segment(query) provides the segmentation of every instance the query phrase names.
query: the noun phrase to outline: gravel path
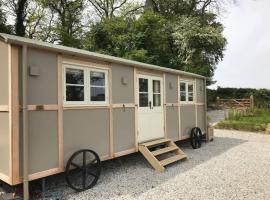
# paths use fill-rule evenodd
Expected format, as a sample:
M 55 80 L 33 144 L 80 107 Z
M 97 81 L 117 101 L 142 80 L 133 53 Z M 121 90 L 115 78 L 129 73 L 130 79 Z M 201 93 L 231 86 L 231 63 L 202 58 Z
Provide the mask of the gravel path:
M 75 193 L 65 185 L 63 175 L 60 175 L 48 178 L 47 182 L 51 189 L 55 191 L 64 191 L 64 199 L 101 200 L 141 200 L 145 199 L 150 200 L 171 200 L 179 199 L 188 200 L 220 200 L 229 199 L 266 200 L 270 199 L 270 135 L 258 134 L 244 132 L 223 130 L 215 130 L 215 137 L 214 141 L 203 145 L 202 148 L 195 150 L 191 149 L 189 143 L 180 143 L 181 148 L 185 151 L 188 156 L 188 160 L 176 163 L 169 166 L 164 173 L 159 173 L 153 170 L 144 158 L 139 154 L 134 154 L 102 163 L 103 167 L 101 178 L 93 189 L 80 193 Z
M 270 199 L 270 135 L 266 135 L 235 131 L 215 130 L 215 137 L 214 141 L 203 145 L 201 149 L 195 150 L 191 149 L 188 143 L 179 143 L 188 156 L 188 160 L 176 163 L 169 166 L 164 173 L 159 173 L 153 170 L 146 161 L 140 154 L 134 154 L 110 161 L 104 162 L 102 175 L 97 185 L 92 189 L 81 193 L 75 194 L 69 189 L 64 189 L 65 199 L 112 200 L 126 199 L 131 200 L 144 199 L 151 200 L 162 199 L 207 200 L 239 199 L 262 200 Z M 59 181 L 54 181 L 54 184 L 58 185 Z

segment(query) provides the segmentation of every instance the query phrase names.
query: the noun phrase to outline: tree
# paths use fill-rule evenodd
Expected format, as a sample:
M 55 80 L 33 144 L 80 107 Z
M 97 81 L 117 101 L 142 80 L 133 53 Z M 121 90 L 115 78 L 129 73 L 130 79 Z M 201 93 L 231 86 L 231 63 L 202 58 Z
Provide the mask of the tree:
M 43 0 L 43 5 L 46 6 L 51 9 L 51 11 L 57 15 L 57 16 L 54 29 L 55 37 L 55 41 L 58 41 L 60 44 L 79 48 L 81 47 L 81 41 L 83 28 L 82 23 L 82 14 L 84 7 L 84 1 L 82 0 Z
M 16 4 L 15 3 L 16 16 L 15 31 L 16 35 L 21 36 L 25 36 L 25 21 L 27 14 L 26 10 L 28 5 L 28 1 L 26 0 L 18 0 Z
M 41 40 L 50 42 L 54 42 L 55 40 L 55 36 L 53 33 L 54 23 L 55 17 L 54 12 L 47 8 L 43 5 L 42 1 L 38 0 L 33 0 L 29 5 L 27 10 L 28 14 L 25 21 L 26 21 L 26 36 L 32 39 L 33 38 Z
M 10 33 L 8 34 L 12 33 L 12 26 L 8 25 L 7 26 L 7 21 L 6 16 L 3 10 L 2 5 L 2 1 L 0 1 L 0 32 L 6 33 Z
M 93 7 L 100 19 L 112 19 L 112 18 L 117 16 L 117 14 L 120 14 L 120 16 L 126 16 L 132 13 L 136 13 L 144 7 L 144 6 L 137 2 L 125 0 L 88 0 L 89 2 Z
M 178 17 L 174 23 L 173 34 L 172 34 L 176 50 L 179 58 L 184 67 L 183 70 L 198 73 L 205 76 L 212 77 L 218 63 L 223 57 L 223 52 L 225 48 L 226 44 L 226 39 L 222 36 L 223 28 L 222 24 L 215 22 L 215 15 L 207 14 L 208 20 L 202 22 L 202 20 L 198 17 L 188 17 L 184 16 Z

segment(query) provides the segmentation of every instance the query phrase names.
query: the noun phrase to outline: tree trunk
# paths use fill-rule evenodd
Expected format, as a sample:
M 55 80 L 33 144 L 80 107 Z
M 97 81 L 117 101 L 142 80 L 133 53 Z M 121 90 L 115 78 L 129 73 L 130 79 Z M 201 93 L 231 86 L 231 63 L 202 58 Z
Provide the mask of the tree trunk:
M 27 0 L 18 0 L 16 7 L 16 18 L 15 29 L 16 35 L 21 36 L 25 36 L 25 24 L 24 24 L 26 16 L 26 12 Z

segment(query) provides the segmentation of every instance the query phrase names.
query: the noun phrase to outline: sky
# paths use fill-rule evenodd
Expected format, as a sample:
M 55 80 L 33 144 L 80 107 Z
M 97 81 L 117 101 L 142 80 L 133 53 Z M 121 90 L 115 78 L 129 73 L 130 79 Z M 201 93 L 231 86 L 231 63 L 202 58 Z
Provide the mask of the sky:
M 214 78 L 217 82 L 216 84 L 211 86 L 210 88 L 216 88 L 217 86 L 224 87 L 234 87 L 241 88 L 239 87 L 260 88 L 266 88 L 270 89 L 270 10 L 269 12 L 270 4 L 270 0 L 239 0 L 238 5 L 231 6 L 227 9 L 227 13 L 223 14 L 221 20 L 225 27 L 224 34 L 228 41 L 223 61 L 218 64 Z

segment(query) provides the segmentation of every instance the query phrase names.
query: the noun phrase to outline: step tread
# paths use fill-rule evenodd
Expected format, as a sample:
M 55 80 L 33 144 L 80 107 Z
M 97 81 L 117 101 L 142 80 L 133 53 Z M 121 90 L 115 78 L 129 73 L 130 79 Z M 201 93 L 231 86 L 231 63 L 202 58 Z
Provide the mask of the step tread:
M 176 146 L 171 146 L 167 147 L 150 152 L 155 156 L 156 156 L 167 153 L 173 151 L 177 150 L 179 148 Z
M 144 143 L 138 144 L 140 145 L 148 147 L 159 144 L 165 143 L 171 141 L 170 139 L 160 139 L 156 140 Z
M 187 158 L 187 156 L 183 154 L 179 154 L 174 156 L 173 156 L 166 159 L 160 161 L 160 164 L 163 166 L 165 166 L 174 162 Z

